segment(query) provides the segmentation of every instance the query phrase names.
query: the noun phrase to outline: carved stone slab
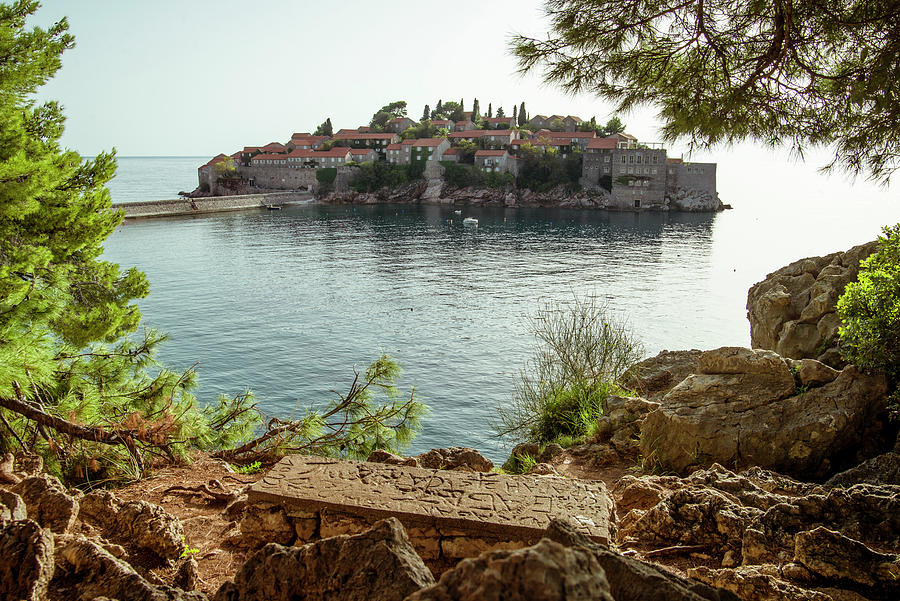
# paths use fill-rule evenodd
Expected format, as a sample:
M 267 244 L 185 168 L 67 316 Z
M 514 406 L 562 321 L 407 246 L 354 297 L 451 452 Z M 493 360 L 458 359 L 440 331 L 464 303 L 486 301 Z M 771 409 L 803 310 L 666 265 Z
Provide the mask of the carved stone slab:
M 609 538 L 609 519 L 612 506 L 603 482 L 437 470 L 294 455 L 284 458 L 250 489 L 250 502 L 268 502 L 310 511 L 325 509 L 361 515 L 378 519 L 393 516 L 408 524 L 435 526 L 440 529 L 459 529 L 476 536 L 487 535 L 512 539 L 538 539 L 554 516 L 574 519 L 593 540 L 606 543 Z

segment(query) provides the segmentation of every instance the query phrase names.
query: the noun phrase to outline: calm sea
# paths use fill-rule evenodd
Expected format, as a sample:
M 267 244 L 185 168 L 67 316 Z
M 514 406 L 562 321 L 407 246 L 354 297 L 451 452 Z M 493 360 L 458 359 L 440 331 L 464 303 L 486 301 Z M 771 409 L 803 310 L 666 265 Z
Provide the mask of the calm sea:
M 745 308 L 747 288 L 773 270 L 801 257 L 835 251 L 874 238 L 881 226 L 898 220 L 897 205 L 863 199 L 850 211 L 828 198 L 736 198 L 721 194 L 737 208 L 718 214 L 643 214 L 522 209 L 464 209 L 464 215 L 479 218 L 478 228 L 464 227 L 452 208 L 396 206 L 362 207 L 304 206 L 281 210 L 133 221 L 123 224 L 107 241 L 106 257 L 125 266 L 136 265 L 148 274 L 152 294 L 140 303 L 147 323 L 172 335 L 160 358 L 175 368 L 199 364 L 201 399 L 253 389 L 267 414 L 292 417 L 350 385 L 354 374 L 384 350 L 404 367 L 403 388 L 413 387 L 432 410 L 410 452 L 451 445 L 475 446 L 497 461 L 507 452 L 492 435 L 490 422 L 498 406 L 510 402 L 514 379 L 533 350 L 525 318 L 546 301 L 570 300 L 575 295 L 597 295 L 632 325 L 650 355 L 662 350 L 750 344 Z M 207 159 L 189 158 L 119 158 L 119 176 L 109 185 L 115 202 L 169 198 L 196 185 L 196 167 Z

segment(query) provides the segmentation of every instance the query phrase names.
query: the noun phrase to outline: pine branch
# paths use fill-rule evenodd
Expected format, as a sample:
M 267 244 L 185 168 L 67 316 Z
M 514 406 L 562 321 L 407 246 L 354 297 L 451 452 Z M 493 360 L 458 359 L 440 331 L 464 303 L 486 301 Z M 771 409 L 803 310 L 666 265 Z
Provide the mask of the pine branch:
M 25 398 L 17 382 L 13 382 L 17 398 L 7 398 L 0 396 L 0 407 L 10 410 L 36 422 L 40 426 L 45 426 L 64 434 L 84 440 L 111 445 L 121 445 L 125 447 L 135 460 L 140 472 L 143 473 L 144 467 L 140 452 L 134 442 L 136 434 L 130 430 L 118 429 L 109 431 L 99 427 L 83 426 L 52 415 L 31 405 Z

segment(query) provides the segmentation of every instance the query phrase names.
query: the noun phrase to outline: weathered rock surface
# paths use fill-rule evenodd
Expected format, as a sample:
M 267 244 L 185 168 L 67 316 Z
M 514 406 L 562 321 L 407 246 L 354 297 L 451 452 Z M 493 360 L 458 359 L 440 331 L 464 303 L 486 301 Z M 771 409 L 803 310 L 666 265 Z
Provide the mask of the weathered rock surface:
M 400 601 L 410 594 L 434 583 L 433 576 L 413 549 L 401 524 L 394 517 L 377 522 L 368 532 L 352 536 L 337 536 L 299 547 L 286 547 L 273 543 L 254 553 L 239 570 L 233 582 L 226 582 L 214 597 L 215 601 L 293 601 L 301 599 L 305 601 Z
M 97 544 L 80 535 L 61 535 L 56 537 L 55 557 L 57 569 L 65 575 L 58 584 L 64 591 L 65 598 L 80 601 L 87 601 L 102 597 L 123 601 L 207 601 L 207 596 L 199 592 L 186 592 L 169 586 L 152 584 L 138 574 L 126 563 L 116 558 Z M 54 586 L 58 586 L 55 579 Z
M 659 409 L 646 417 L 641 426 L 641 451 L 645 457 L 667 469 L 682 473 L 689 468 L 719 463 L 741 467 L 759 466 L 792 475 L 815 478 L 826 476 L 844 461 L 858 459 L 852 453 L 869 438 L 869 428 L 885 410 L 887 386 L 883 376 L 863 374 L 852 366 L 845 367 L 835 380 L 797 394 L 794 378 L 786 361 L 771 351 L 724 347 L 703 353 L 698 364 L 698 373 L 688 377 L 666 394 Z
M 751 327 L 751 347 L 772 350 L 783 356 L 795 359 L 812 358 L 836 368 L 844 366 L 836 347 L 839 319 L 836 312 L 836 304 L 847 283 L 854 281 L 858 278 L 859 261 L 869 256 L 876 249 L 876 241 L 851 248 L 844 252 L 833 253 L 823 257 L 811 257 L 799 260 L 768 275 L 766 279 L 754 285 L 748 293 L 747 309 Z
M 593 555 L 605 573 L 611 595 L 617 601 L 643 601 L 650 598 L 656 601 L 728 601 L 737 598 L 733 594 L 683 578 L 652 565 L 619 554 L 602 545 L 595 543 L 578 531 L 574 523 L 563 520 L 553 520 L 547 532 L 547 538 L 568 547 L 580 547 L 588 549 Z
M 590 551 L 579 547 L 569 548 L 545 538 L 534 546 L 512 551 L 502 550 L 485 553 L 475 559 L 464 559 L 453 569 L 444 573 L 438 583 L 409 596 L 407 601 L 476 601 L 485 600 L 522 601 L 613 601 L 604 572 Z
M 0 520 L 7 520 L 12 521 L 23 520 L 27 518 L 27 509 L 21 497 L 14 493 L 0 488 Z
M 53 559 L 54 545 L 53 535 L 48 529 L 43 529 L 35 522 L 31 520 L 6 521 L 0 518 L 0 599 L 31 601 L 42 601 L 54 572 L 54 563 Z
M 48 528 L 56 534 L 69 532 L 75 521 L 79 510 L 79 504 L 56 477 L 46 474 L 41 474 L 24 479 L 11 487 L 10 491 L 20 496 L 26 504 L 29 519 L 34 520 L 43 527 Z
M 890 452 L 875 457 L 866 461 L 859 465 L 837 474 L 832 477 L 824 484 L 828 487 L 849 486 L 862 483 L 877 484 L 900 485 L 900 453 Z
M 654 357 L 646 359 L 630 367 L 624 377 L 624 384 L 635 389 L 642 397 L 650 401 L 658 402 L 673 388 L 691 374 L 698 373 L 699 359 L 703 351 L 694 349 L 692 350 L 672 351 L 664 350 Z
M 109 540 L 129 546 L 147 550 L 164 559 L 175 559 L 179 557 L 184 547 L 184 530 L 179 520 L 167 512 L 160 506 L 143 501 L 123 502 L 109 491 L 97 491 L 84 496 L 80 503 L 79 519 L 100 529 Z
M 379 449 L 372 452 L 366 460 L 366 461 L 376 463 L 382 463 L 392 465 L 404 465 L 412 467 L 418 467 L 418 460 L 414 457 L 405 458 L 394 454 L 384 450 Z
M 689 574 L 713 586 L 726 588 L 744 599 L 840 599 L 848 584 L 869 599 L 891 598 L 891 574 L 900 574 L 897 554 L 900 549 L 900 486 L 859 484 L 845 489 L 806 484 L 757 469 L 736 474 L 717 465 L 684 478 L 646 476 L 624 479 L 613 493 L 619 504 L 631 503 L 633 509 L 619 519 L 619 543 L 652 543 L 657 548 L 673 545 L 698 546 L 709 556 L 723 558 L 720 570 L 710 567 L 696 569 Z M 647 509 L 656 496 L 659 500 Z
M 720 200 L 717 193 L 692 189 L 678 188 L 673 194 L 667 197 L 669 209 L 672 210 L 686 212 L 714 212 L 724 210 L 724 205 Z
M 442 449 L 432 449 L 416 457 L 419 467 L 430 469 L 457 470 L 480 472 L 490 472 L 494 466 L 492 462 L 474 449 L 461 447 L 453 447 Z
M 253 507 L 249 507 L 240 524 L 241 537 L 236 541 L 242 546 L 250 548 L 256 548 L 269 543 L 287 545 L 292 543 L 296 534 L 294 526 L 288 518 L 283 508 L 267 504 L 258 504 Z

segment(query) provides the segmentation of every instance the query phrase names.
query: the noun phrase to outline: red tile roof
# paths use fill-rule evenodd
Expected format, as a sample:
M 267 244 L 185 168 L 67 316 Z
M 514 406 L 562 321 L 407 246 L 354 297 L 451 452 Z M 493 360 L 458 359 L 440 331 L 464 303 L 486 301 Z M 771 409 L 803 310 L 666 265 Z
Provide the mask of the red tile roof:
M 283 156 L 294 158 L 308 158 L 314 156 L 316 153 L 316 151 L 309 149 L 300 149 L 298 148 Z
M 592 138 L 596 137 L 596 132 L 548 132 L 546 135 L 551 138 Z
M 478 150 L 475 154 L 475 158 L 485 157 L 498 156 L 502 156 L 507 154 L 507 150 Z
M 349 130 L 348 133 L 342 133 L 340 132 L 334 136 L 334 139 L 339 140 L 376 139 L 384 139 L 389 140 L 398 134 L 390 133 L 361 133 L 353 130 Z
M 401 142 L 402 147 L 403 146 L 407 146 L 415 144 L 415 139 L 406 139 Z
M 260 150 L 264 152 L 274 153 L 281 152 L 285 150 L 285 145 L 278 142 L 271 142 L 260 148 Z
M 357 131 L 361 133 L 369 133 L 371 130 L 372 129 L 368 126 L 360 126 Z
M 350 148 L 350 154 L 353 155 L 363 155 L 372 153 L 376 152 L 372 149 L 354 149 Z
M 345 147 L 335 147 L 330 150 L 326 151 L 315 151 L 315 157 L 346 157 L 350 150 L 349 148 Z
M 618 144 L 618 139 L 610 137 L 606 137 L 604 138 L 595 138 L 590 140 L 587 147 L 588 150 L 593 149 L 612 149 L 616 148 Z
M 245 146 L 247 147 L 244 147 L 242 152 L 245 153 L 258 152 L 261 150 L 260 147 Z
M 311 134 L 307 132 L 304 132 L 300 133 L 296 132 L 292 134 L 291 138 L 307 138 L 311 136 Z
M 201 168 L 207 167 L 222 162 L 228 158 L 225 154 L 220 153 L 214 157 L 209 161 L 205 164 L 200 167 Z
M 608 150 L 614 148 L 619 145 L 619 141 L 615 138 L 595 138 L 588 143 L 588 150 Z
M 679 164 L 683 163 L 683 159 L 679 158 L 667 158 L 666 161 L 667 164 Z
M 423 138 L 421 139 L 416 139 L 413 144 L 415 146 L 422 146 L 435 147 L 441 144 L 444 140 L 444 138 Z
M 475 138 L 480 137 L 485 134 L 485 130 L 465 130 L 467 131 L 452 132 L 448 134 L 448 137 L 453 138 Z
M 440 119 L 436 120 L 430 120 L 431 125 L 449 125 L 454 123 L 450 120 L 443 119 Z
M 459 150 L 459 149 L 454 147 L 449 149 L 444 152 L 444 156 L 450 155 L 454 155 L 458 154 Z
M 386 147 L 386 150 L 398 150 L 402 148 L 402 145 L 398 143 L 394 143 L 389 145 Z

